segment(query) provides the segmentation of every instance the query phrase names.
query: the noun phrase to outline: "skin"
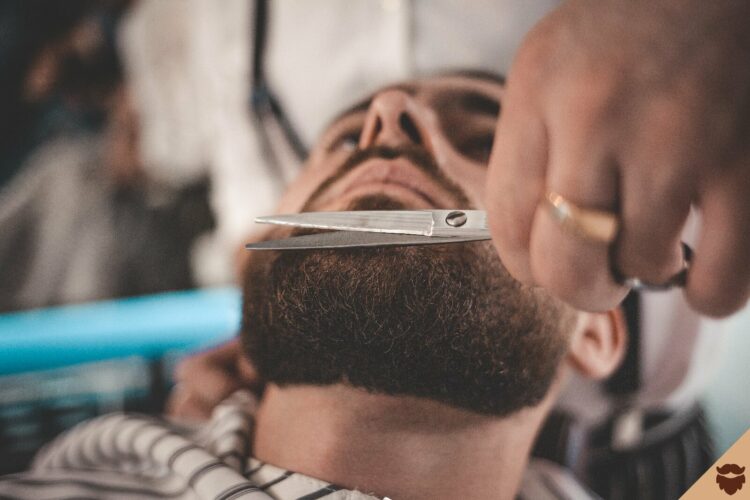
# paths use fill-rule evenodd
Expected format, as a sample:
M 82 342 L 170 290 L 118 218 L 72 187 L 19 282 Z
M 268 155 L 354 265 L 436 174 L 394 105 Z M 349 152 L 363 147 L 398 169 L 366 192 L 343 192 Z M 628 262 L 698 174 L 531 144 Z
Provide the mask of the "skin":
M 488 217 L 496 248 L 509 272 L 520 281 L 539 285 L 575 307 L 588 310 L 605 310 L 620 302 L 626 291 L 612 280 L 612 265 L 624 276 L 636 276 L 659 284 L 681 267 L 680 234 L 691 206 L 700 212 L 703 224 L 685 291 L 686 300 L 697 310 L 710 316 L 723 317 L 745 306 L 750 290 L 750 162 L 747 121 L 750 114 L 750 31 L 750 4 L 740 0 L 704 2 L 697 0 L 571 0 L 564 3 L 528 34 L 509 73 L 504 113 L 499 120 L 488 179 Z M 614 245 L 597 244 L 563 229 L 540 202 L 551 189 L 579 206 L 610 211 L 618 215 L 622 226 Z
M 321 387 L 305 386 L 280 387 L 270 384 L 265 390 L 257 416 L 252 453 L 261 460 L 348 487 L 396 498 L 512 498 L 519 484 L 534 437 L 568 374 L 573 370 L 593 378 L 605 377 L 615 369 L 624 353 L 625 332 L 618 312 L 602 314 L 580 312 L 570 339 L 569 350 L 545 399 L 538 405 L 503 418 L 479 415 L 424 399 L 368 393 L 342 384 Z M 459 92 L 470 91 L 498 101 L 504 92 L 498 84 L 462 77 L 443 77 L 379 91 L 367 105 L 336 120 L 316 145 L 305 171 L 289 190 L 280 205 L 279 212 L 297 212 L 305 206 L 315 210 L 337 210 L 355 198 L 379 193 L 399 200 L 412 208 L 433 208 L 454 203 L 450 196 L 401 156 L 393 159 L 378 158 L 365 161 L 320 192 L 317 188 L 336 172 L 355 147 L 422 145 L 433 156 L 445 177 L 462 188 L 471 204 L 483 209 L 487 150 L 459 146 L 456 137 L 468 130 L 469 144 L 476 144 L 474 137 L 492 136 L 495 118 L 486 112 L 463 109 L 452 117 L 444 114 L 446 99 L 460 103 Z M 221 367 L 233 366 L 238 374 L 239 344 L 231 343 L 187 361 L 178 370 L 183 392 L 207 404 L 206 394 L 213 391 L 214 397 L 242 384 L 236 379 L 227 386 Z M 185 411 L 186 405 L 173 405 L 174 412 L 196 416 L 201 412 L 195 408 Z M 317 191 L 318 195 L 311 203 L 309 197 Z

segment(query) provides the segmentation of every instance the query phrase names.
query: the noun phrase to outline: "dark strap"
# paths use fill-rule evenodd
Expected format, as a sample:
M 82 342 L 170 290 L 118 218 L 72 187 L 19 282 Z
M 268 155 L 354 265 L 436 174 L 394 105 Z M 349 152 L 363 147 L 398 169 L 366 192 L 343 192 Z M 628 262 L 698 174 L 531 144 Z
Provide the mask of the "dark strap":
M 253 111 L 257 113 L 271 113 L 283 131 L 289 145 L 299 160 L 305 160 L 308 151 L 292 124 L 278 99 L 270 88 L 265 77 L 265 59 L 268 26 L 269 6 L 268 0 L 256 0 L 253 23 L 253 49 L 252 82 L 253 89 L 252 98 Z
M 621 365 L 605 383 L 605 389 L 610 395 L 625 396 L 633 394 L 638 391 L 641 385 L 640 368 L 640 349 L 641 325 L 640 321 L 641 299 L 640 294 L 632 291 L 623 301 L 622 306 L 628 331 L 628 341 L 626 354 Z
M 268 9 L 268 4 L 267 0 L 256 0 L 255 5 L 253 24 L 253 48 L 252 81 L 253 89 L 261 87 L 263 83 L 263 56 L 265 51 Z

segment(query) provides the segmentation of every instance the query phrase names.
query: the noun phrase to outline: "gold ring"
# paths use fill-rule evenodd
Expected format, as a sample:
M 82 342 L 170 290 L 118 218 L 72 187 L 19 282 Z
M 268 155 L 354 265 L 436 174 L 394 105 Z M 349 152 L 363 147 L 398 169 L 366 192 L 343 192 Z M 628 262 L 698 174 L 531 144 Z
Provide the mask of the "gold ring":
M 546 201 L 554 218 L 560 222 L 563 227 L 568 229 L 583 237 L 596 242 L 608 244 L 615 240 L 619 226 L 618 218 L 614 213 L 593 209 L 582 208 L 570 202 L 557 192 L 549 191 L 546 196 Z

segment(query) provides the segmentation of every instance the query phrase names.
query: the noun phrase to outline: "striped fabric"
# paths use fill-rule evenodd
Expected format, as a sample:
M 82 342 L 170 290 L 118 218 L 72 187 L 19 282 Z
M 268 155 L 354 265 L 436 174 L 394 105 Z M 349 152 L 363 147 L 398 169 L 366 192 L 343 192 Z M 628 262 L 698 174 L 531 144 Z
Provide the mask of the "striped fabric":
M 181 427 L 162 419 L 140 415 L 111 414 L 80 424 L 42 449 L 28 472 L 0 477 L 0 498 L 45 500 L 104 498 L 118 500 L 145 498 L 232 500 L 251 499 L 256 500 L 281 499 L 372 500 L 380 497 L 341 488 L 330 483 L 260 462 L 248 454 L 256 400 L 247 392 L 237 392 L 217 408 L 208 424 L 196 429 Z M 519 497 L 539 499 L 591 498 L 570 476 L 556 466 L 533 461 L 527 472 Z

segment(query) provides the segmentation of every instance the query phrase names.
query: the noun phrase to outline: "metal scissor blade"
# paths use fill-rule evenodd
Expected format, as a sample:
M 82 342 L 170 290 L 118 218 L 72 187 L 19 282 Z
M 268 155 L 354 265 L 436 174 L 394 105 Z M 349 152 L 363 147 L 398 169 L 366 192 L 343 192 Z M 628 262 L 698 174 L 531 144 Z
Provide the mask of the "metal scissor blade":
M 245 248 L 249 250 L 298 250 L 348 248 L 396 246 L 447 244 L 476 241 L 487 240 L 489 236 L 432 237 L 429 236 L 351 231 L 335 231 L 332 232 L 298 236 L 285 239 L 265 241 L 246 245 Z
M 332 212 L 308 212 L 293 214 L 286 214 L 258 217 L 254 222 L 298 227 L 337 230 L 342 231 L 357 231 L 381 233 L 390 233 L 432 236 L 434 223 L 433 211 L 427 210 L 397 210 L 393 211 L 354 211 Z

